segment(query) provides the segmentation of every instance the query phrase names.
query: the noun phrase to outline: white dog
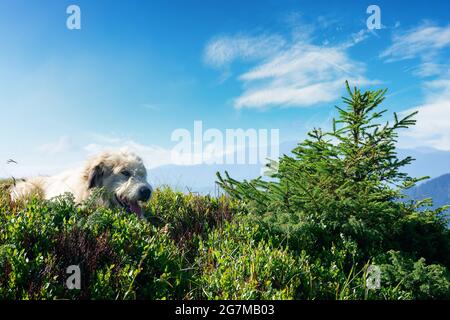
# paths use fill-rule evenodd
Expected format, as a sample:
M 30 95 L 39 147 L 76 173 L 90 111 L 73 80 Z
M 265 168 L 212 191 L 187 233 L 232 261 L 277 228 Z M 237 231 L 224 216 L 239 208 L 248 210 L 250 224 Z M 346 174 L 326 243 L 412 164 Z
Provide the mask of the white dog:
M 147 180 L 147 174 L 146 169 L 141 158 L 131 152 L 122 150 L 120 151 L 105 151 L 89 159 L 83 167 L 65 172 L 54 176 L 46 177 L 34 177 L 18 183 L 11 191 L 11 199 L 14 201 L 28 196 L 34 193 L 41 193 L 45 199 L 50 199 L 59 195 L 69 192 L 73 194 L 76 202 L 80 203 L 88 198 L 91 194 L 94 188 L 105 188 L 107 197 L 102 200 L 102 204 L 109 207 L 116 207 L 121 206 L 130 212 L 134 212 L 138 217 L 142 217 L 142 203 L 147 201 L 151 198 L 152 189 Z

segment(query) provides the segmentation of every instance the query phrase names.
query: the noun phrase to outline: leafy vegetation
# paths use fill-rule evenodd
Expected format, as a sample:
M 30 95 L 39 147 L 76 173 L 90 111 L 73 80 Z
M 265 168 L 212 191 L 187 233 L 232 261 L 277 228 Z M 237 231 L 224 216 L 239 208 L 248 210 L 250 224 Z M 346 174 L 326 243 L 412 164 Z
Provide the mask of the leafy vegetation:
M 218 176 L 218 182 L 228 195 L 217 198 L 176 192 L 168 188 L 157 190 L 145 210 L 146 221 L 123 211 L 98 207 L 95 200 L 97 194 L 83 204 L 76 204 L 69 193 L 51 201 L 41 200 L 38 194 L 24 203 L 10 204 L 8 196 L 8 187 L 13 181 L 4 181 L 0 186 L 0 298 L 5 299 L 450 299 L 450 234 L 443 214 L 445 207 L 434 209 L 429 201 L 410 201 L 403 198 L 405 191 L 421 179 L 413 179 L 400 170 L 414 159 L 398 159 L 395 148 L 398 131 L 414 125 L 413 114 L 400 119 L 395 115 L 392 123 L 381 123 L 386 111 L 378 111 L 385 92 L 352 90 L 346 85 L 349 93 L 330 132 L 315 129 L 293 151 L 293 156 L 284 156 L 270 165 L 274 173 L 272 179 L 259 178 L 249 181 L 236 181 L 226 173 Z M 81 272 L 81 289 L 68 289 L 66 268 L 71 265 L 79 265 Z M 369 287 L 367 280 L 372 266 L 378 266 L 381 276 L 380 288 Z

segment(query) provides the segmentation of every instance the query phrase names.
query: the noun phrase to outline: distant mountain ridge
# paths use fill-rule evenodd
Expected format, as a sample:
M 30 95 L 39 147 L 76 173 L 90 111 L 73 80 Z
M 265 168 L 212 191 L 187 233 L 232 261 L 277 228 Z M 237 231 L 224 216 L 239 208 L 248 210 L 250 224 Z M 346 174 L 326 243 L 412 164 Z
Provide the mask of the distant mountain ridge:
M 438 177 L 422 183 L 407 191 L 407 195 L 416 200 L 421 200 L 427 198 L 433 198 L 433 207 L 439 207 L 445 205 L 450 205 L 450 172 L 449 174 L 445 174 Z
M 445 174 L 436 178 L 429 180 L 418 185 L 408 190 L 406 193 L 411 199 L 418 200 L 422 200 L 430 197 L 433 201 L 433 208 L 437 208 L 446 205 L 450 205 L 450 174 Z M 448 223 L 448 227 L 450 227 L 450 218 L 447 219 Z M 450 209 L 445 212 L 450 214 Z

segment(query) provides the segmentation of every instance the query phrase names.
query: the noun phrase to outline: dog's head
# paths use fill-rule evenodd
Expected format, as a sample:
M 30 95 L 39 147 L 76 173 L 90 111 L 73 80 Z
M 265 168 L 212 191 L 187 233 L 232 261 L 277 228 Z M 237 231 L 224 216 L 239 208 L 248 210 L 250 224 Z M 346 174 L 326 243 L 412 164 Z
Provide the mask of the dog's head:
M 150 199 L 152 192 L 152 188 L 147 181 L 147 174 L 146 169 L 141 158 L 129 151 L 105 151 L 90 159 L 87 164 L 85 171 L 85 177 L 88 189 L 97 188 L 105 188 L 108 198 L 108 204 L 112 206 L 120 206 L 124 208 L 129 212 L 135 213 L 138 217 L 142 217 L 142 204 Z

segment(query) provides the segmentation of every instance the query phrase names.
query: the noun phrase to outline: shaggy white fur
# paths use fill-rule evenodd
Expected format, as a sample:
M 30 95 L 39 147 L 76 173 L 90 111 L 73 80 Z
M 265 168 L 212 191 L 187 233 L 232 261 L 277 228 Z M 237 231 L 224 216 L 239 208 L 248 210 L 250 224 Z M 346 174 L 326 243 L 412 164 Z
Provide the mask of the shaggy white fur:
M 42 176 L 30 178 L 18 183 L 11 191 L 11 198 L 13 202 L 29 196 L 34 193 L 42 194 L 47 200 L 68 192 L 73 194 L 75 201 L 79 203 L 87 199 L 91 194 L 94 188 L 105 188 L 107 196 L 102 200 L 104 205 L 110 207 L 121 206 L 141 217 L 142 213 L 141 207 L 142 203 L 148 201 L 153 190 L 147 181 L 147 174 L 146 169 L 141 158 L 134 153 L 124 150 L 117 151 L 105 151 L 90 158 L 83 167 L 66 171 L 58 175 L 47 177 Z

